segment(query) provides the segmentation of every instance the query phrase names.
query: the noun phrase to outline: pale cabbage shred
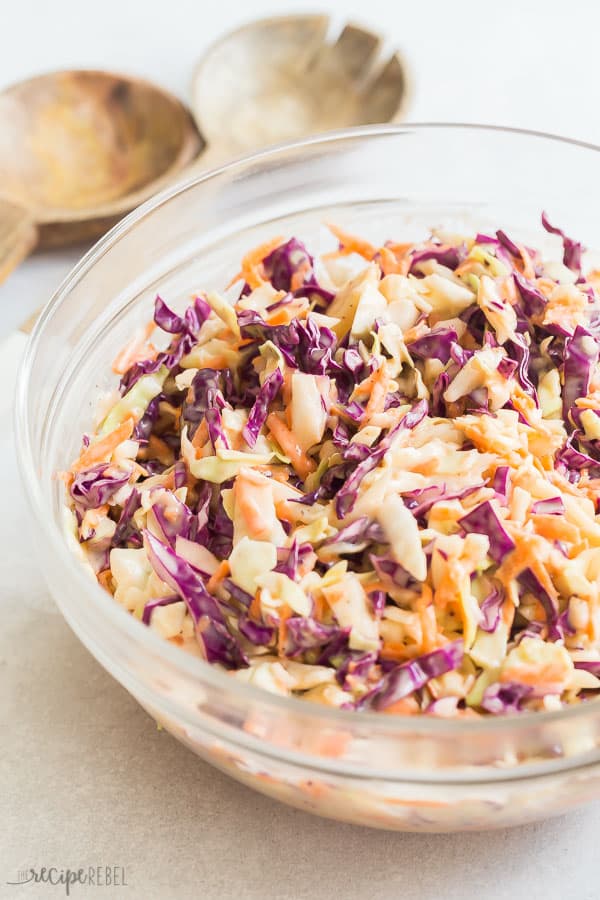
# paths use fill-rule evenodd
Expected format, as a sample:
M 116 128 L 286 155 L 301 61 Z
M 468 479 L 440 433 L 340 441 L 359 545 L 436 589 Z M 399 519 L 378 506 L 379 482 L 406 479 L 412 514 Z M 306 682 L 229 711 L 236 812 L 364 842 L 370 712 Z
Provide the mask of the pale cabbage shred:
M 351 706 L 376 687 L 388 670 L 460 639 L 465 643 L 461 665 L 430 680 L 389 711 L 412 713 L 426 710 L 443 715 L 483 715 L 482 698 L 490 687 L 525 686 L 521 709 L 553 709 L 600 688 L 600 679 L 574 664 L 600 662 L 600 523 L 595 511 L 599 483 L 585 475 L 571 483 L 551 463 L 567 438 L 561 410 L 562 373 L 550 353 L 541 353 L 537 367 L 538 408 L 521 388 L 516 373 L 502 374 L 501 365 L 517 327 L 509 264 L 467 236 L 445 236 L 444 245 L 462 248 L 466 260 L 458 274 L 431 258 L 419 264 L 418 277 L 402 265 L 411 252 L 439 244 L 439 237 L 403 251 L 397 271 L 384 276 L 377 262 L 368 261 L 349 280 L 346 259 L 321 262 L 319 281 L 337 295 L 327 308 L 311 309 L 311 303 L 298 304 L 297 319 L 310 317 L 351 344 L 384 382 L 384 395 L 399 393 L 403 402 L 387 409 L 379 402 L 359 424 L 346 417 L 332 378 L 293 370 L 271 340 L 261 344 L 255 360 L 261 383 L 279 367 L 285 386 L 270 408 L 290 430 L 301 458 L 312 460 L 312 471 L 290 483 L 290 452 L 264 423 L 253 447 L 243 437 L 249 409 L 224 408 L 220 418 L 225 441 L 191 440 L 181 416 L 168 400 L 161 400 L 161 415 L 180 428 L 182 458 L 189 476 L 187 485 L 174 490 L 168 479 L 172 466 L 152 477 L 144 467 L 143 444 L 130 436 L 98 460 L 130 475 L 104 505 L 71 517 L 68 531 L 78 538 L 88 563 L 122 606 L 141 619 L 147 602 L 174 594 L 155 571 L 144 546 L 111 546 L 117 519 L 135 484 L 142 500 L 130 524 L 166 540 L 152 509 L 158 504 L 168 516 L 172 495 L 185 504 L 196 479 L 222 485 L 223 508 L 233 525 L 233 549 L 229 557 L 228 578 L 252 597 L 252 620 L 274 629 L 268 645 L 253 644 L 240 632 L 235 603 L 223 604 L 227 625 L 250 661 L 231 675 L 273 692 L 336 706 Z M 131 416 L 136 422 L 169 381 L 168 395 L 189 390 L 196 372 L 207 365 L 235 368 L 243 354 L 236 312 L 254 310 L 268 319 L 268 307 L 286 296 L 265 281 L 231 307 L 214 293 L 206 295 L 211 311 L 194 346 L 171 377 L 165 367 L 140 379 L 102 418 L 91 446 Z M 340 522 L 334 498 L 305 505 L 292 501 L 315 489 L 328 469 L 343 459 L 331 437 L 337 425 L 350 424 L 351 444 L 375 445 L 420 398 L 433 404 L 434 387 L 445 370 L 452 372 L 442 398 L 453 410 L 452 419 L 429 414 L 412 429 L 400 430 L 378 465 L 361 479 L 353 509 Z M 325 625 L 347 629 L 347 655 L 373 654 L 373 664 L 360 674 L 337 678 L 335 661 L 316 664 L 323 647 L 291 658 L 285 651 L 287 617 L 312 617 Z M 563 265 L 538 261 L 536 283 L 567 334 L 592 319 L 598 307 L 595 272 L 578 285 Z M 468 350 L 472 342 L 462 312 L 478 304 L 496 341 L 476 349 L 459 368 L 434 356 L 410 356 L 409 344 L 439 328 L 454 328 L 460 345 Z M 400 564 L 407 577 L 399 586 L 384 576 L 385 607 L 375 612 L 370 587 L 382 580 L 361 552 L 369 541 L 335 544 L 336 532 L 363 517 L 380 530 L 372 551 Z M 163 637 L 200 657 L 206 654 L 182 598 L 153 609 L 148 624 Z M 527 546 L 568 627 L 553 635 L 537 596 L 518 587 L 519 568 L 510 561 Z M 457 521 L 487 500 L 517 548 L 498 565 L 491 557 L 488 535 L 464 532 Z M 208 577 L 216 577 L 221 559 L 200 543 L 178 536 L 175 551 Z M 600 438 L 600 376 L 595 365 L 580 421 L 588 438 Z M 295 580 L 276 570 L 279 549 L 295 544 L 312 547 Z M 443 485 L 445 495 L 417 520 L 403 498 L 408 493 Z M 496 628 L 484 630 L 481 604 L 494 586 L 505 593 Z M 551 517 L 531 514 L 535 501 L 559 497 L 565 513 Z M 486 390 L 490 415 L 466 411 L 465 396 Z M 502 466 L 511 469 L 506 497 L 493 490 L 494 473 Z M 375 378 L 358 385 L 352 397 L 366 405 L 375 389 Z M 229 598 L 222 579 L 208 586 L 220 601 Z M 514 639 L 515 615 L 520 624 L 520 641 Z

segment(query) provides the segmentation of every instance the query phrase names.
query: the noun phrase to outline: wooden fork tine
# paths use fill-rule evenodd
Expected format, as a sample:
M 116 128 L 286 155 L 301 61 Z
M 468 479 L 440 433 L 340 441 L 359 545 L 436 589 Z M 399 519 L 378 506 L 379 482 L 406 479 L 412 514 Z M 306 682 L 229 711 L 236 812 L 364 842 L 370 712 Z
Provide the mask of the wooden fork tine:
M 330 52 L 338 57 L 344 69 L 352 80 L 359 79 L 365 75 L 367 69 L 374 59 L 381 45 L 382 41 L 380 37 L 372 32 L 349 23 L 344 28 L 335 44 L 331 48 Z
M 405 75 L 405 69 L 400 60 L 398 54 L 394 54 L 372 80 L 364 86 L 364 95 L 368 102 L 368 122 L 373 123 L 378 123 L 402 119 L 404 112 L 407 98 L 408 88 Z
M 345 26 L 338 38 L 333 44 L 324 41 L 309 64 L 307 70 L 307 75 L 317 79 L 324 77 L 324 72 L 341 74 L 351 82 L 361 82 L 367 77 L 372 63 L 381 44 L 381 39 L 371 32 L 350 24 Z

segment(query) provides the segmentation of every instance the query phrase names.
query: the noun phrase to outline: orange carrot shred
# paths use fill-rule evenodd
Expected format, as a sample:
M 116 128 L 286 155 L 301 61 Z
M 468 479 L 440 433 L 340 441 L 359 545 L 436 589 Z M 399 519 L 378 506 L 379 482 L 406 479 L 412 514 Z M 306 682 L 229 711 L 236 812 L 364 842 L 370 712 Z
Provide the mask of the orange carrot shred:
M 256 622 L 260 622 L 261 618 L 261 610 L 260 595 L 260 591 L 257 591 L 254 596 L 248 608 L 248 615 L 252 620 Z
M 115 374 L 124 374 L 134 363 L 149 359 L 154 359 L 159 351 L 154 346 L 148 343 L 151 336 L 156 326 L 152 319 L 145 327 L 142 334 L 135 335 L 117 355 L 112 364 L 112 369 Z
M 97 574 L 97 578 L 98 582 L 105 590 L 109 591 L 111 590 L 112 576 L 112 572 L 110 568 L 109 568 L 102 571 Z
M 228 283 L 226 290 L 242 278 L 249 285 L 252 290 L 264 283 L 264 279 L 262 270 L 262 261 L 274 250 L 283 243 L 283 238 L 279 236 L 254 248 L 243 257 L 241 271 Z
M 388 392 L 389 378 L 385 360 L 380 367 L 372 375 L 372 380 L 370 396 L 365 411 L 365 419 L 368 420 L 376 413 L 384 411 L 385 401 Z
M 522 263 L 522 273 L 525 278 L 529 280 L 535 278 L 535 269 L 530 255 L 525 247 L 521 245 L 517 245 L 521 255 Z
M 210 578 L 206 585 L 209 592 L 212 593 L 216 590 L 229 573 L 230 569 L 229 563 L 227 560 L 223 560 L 217 569 Z
M 279 614 L 279 621 L 277 647 L 278 655 L 281 657 L 285 656 L 285 648 L 287 637 L 287 619 L 291 617 L 292 612 L 288 605 L 284 605 L 278 610 Z
M 427 583 L 423 584 L 422 592 L 416 603 L 416 610 L 419 614 L 423 633 L 422 648 L 422 652 L 428 652 L 436 647 L 439 639 L 434 605 L 433 604 L 433 592 Z
M 70 470 L 73 474 L 89 468 L 97 463 L 104 461 L 106 457 L 110 456 L 119 444 L 131 437 L 135 424 L 134 420 L 130 417 L 114 430 L 101 439 L 92 444 L 82 452 L 78 460 L 73 463 Z
M 384 276 L 391 274 L 406 274 L 405 269 L 406 267 L 404 263 L 400 263 L 393 252 L 389 247 L 383 246 L 378 250 L 378 262 Z
M 283 451 L 289 458 L 294 469 L 299 476 L 304 479 L 312 472 L 316 470 L 316 464 L 302 451 L 290 429 L 284 423 L 276 413 L 270 413 L 266 421 L 267 427 Z
M 341 248 L 337 251 L 324 255 L 324 258 L 334 258 L 338 256 L 344 256 L 356 253 L 369 261 L 373 259 L 377 253 L 377 248 L 369 242 L 354 235 L 349 234 L 339 227 L 330 223 L 326 223 L 328 228 L 341 244 Z

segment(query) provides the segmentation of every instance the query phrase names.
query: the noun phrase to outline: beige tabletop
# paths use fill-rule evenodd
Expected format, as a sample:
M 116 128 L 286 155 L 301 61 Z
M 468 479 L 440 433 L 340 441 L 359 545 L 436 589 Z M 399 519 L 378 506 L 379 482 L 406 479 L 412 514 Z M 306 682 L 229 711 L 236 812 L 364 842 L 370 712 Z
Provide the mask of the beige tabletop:
M 71 886 L 71 898 L 92 898 L 203 898 L 260 898 L 264 900 L 399 899 L 406 900 L 522 900 L 598 900 L 600 804 L 543 824 L 496 832 L 448 835 L 416 835 L 374 831 L 319 819 L 264 798 L 212 769 L 164 732 L 84 649 L 64 622 L 47 593 L 35 562 L 35 548 L 28 536 L 27 515 L 18 478 L 9 417 L 0 415 L 0 489 L 4 504 L 0 522 L 1 627 L 0 632 L 0 792 L 3 828 L 0 832 L 0 898 L 23 899 L 65 897 L 64 885 L 14 884 L 27 869 L 109 867 L 124 871 L 125 886 Z

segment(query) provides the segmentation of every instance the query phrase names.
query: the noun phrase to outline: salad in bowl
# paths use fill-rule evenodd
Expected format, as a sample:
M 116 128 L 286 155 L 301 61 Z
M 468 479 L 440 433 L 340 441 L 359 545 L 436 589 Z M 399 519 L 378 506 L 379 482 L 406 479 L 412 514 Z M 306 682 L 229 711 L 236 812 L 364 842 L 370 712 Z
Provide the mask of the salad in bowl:
M 597 148 L 549 136 L 480 126 L 407 125 L 366 128 L 277 148 L 177 186 L 132 213 L 88 253 L 60 287 L 32 333 L 18 380 L 17 445 L 39 561 L 59 609 L 88 650 L 164 729 L 213 765 L 268 796 L 347 822 L 397 830 L 444 831 L 507 826 L 553 815 L 600 795 L 600 706 L 598 702 L 598 371 Z
M 467 235 L 433 231 L 425 241 L 375 244 L 330 225 L 338 247 L 316 260 L 298 238 L 279 236 L 247 252 L 224 293 L 200 289 L 180 315 L 157 294 L 152 317 L 117 354 L 112 366 L 120 387 L 103 401 L 95 431 L 84 436 L 80 454 L 63 477 L 68 489 L 69 527 L 78 551 L 116 602 L 172 644 L 270 692 L 340 708 L 402 716 L 481 717 L 560 708 L 593 698 L 600 687 L 600 528 L 596 516 L 600 487 L 600 271 L 582 269 L 582 247 L 542 215 L 542 225 L 563 242 L 562 262 L 548 260 L 501 230 Z

